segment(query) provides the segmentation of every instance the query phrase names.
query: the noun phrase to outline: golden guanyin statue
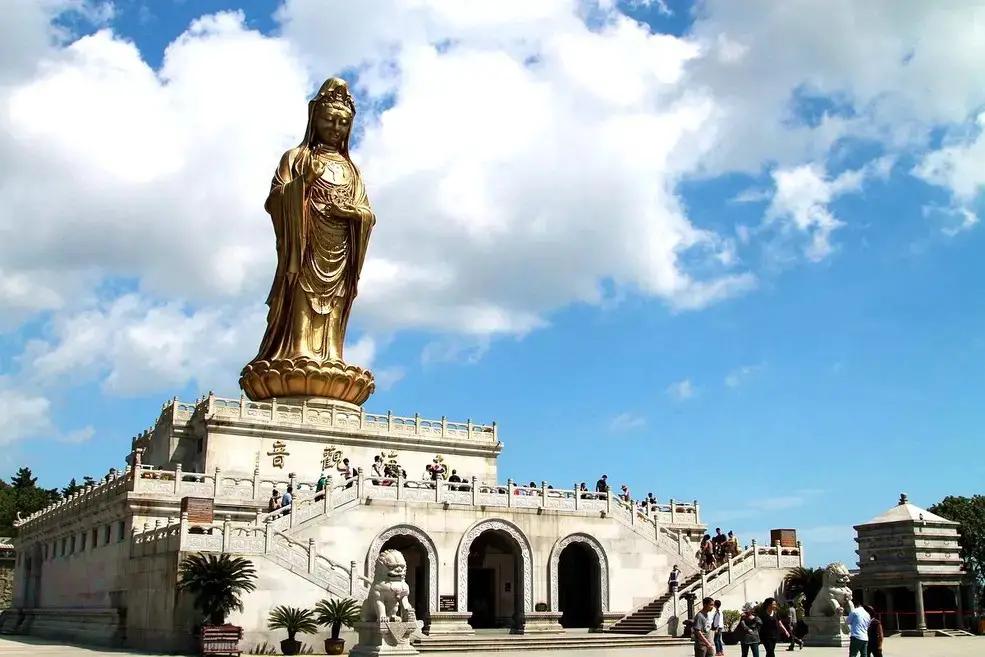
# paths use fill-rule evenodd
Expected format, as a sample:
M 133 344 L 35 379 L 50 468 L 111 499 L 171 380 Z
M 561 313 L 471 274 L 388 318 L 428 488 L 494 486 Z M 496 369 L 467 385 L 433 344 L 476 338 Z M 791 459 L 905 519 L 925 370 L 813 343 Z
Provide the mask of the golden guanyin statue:
M 268 301 L 267 328 L 256 357 L 241 372 L 240 386 L 252 401 L 288 397 L 321 397 L 361 405 L 376 388 L 371 372 L 343 361 L 343 342 L 375 218 L 359 171 L 349 156 L 349 144 L 356 108 L 346 82 L 337 78 L 327 80 L 309 103 L 307 128 L 301 144 L 283 154 L 273 179 L 265 207 L 272 219 L 276 238 L 277 266 Z

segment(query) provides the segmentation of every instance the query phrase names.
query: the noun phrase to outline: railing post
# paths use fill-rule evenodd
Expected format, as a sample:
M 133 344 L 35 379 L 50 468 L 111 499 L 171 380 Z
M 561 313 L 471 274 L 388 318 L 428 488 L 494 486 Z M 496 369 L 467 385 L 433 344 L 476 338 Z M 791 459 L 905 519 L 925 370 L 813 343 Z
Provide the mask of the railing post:
M 365 411 L 361 407 L 359 415 L 359 429 L 363 429 L 365 425 L 365 415 L 366 415 Z
M 507 486 L 507 507 L 513 507 L 513 497 L 515 485 L 512 479 L 508 477 Z
M 402 470 L 398 470 L 396 480 L 396 498 L 398 501 L 403 498 L 402 491 L 405 481 L 403 475 Z
M 758 560 L 759 554 L 758 556 L 757 542 L 754 537 L 751 542 L 751 548 L 753 552 L 753 567 L 754 569 L 758 567 Z
M 301 423 L 306 425 L 307 421 L 308 407 L 308 403 L 307 399 L 303 399 L 301 407 Z
M 698 525 L 700 524 L 700 506 L 698 500 L 694 500 L 693 503 L 694 508 L 694 512 L 695 524 Z
M 218 499 L 220 497 L 221 485 L 221 469 L 218 467 L 216 467 L 214 473 L 214 493 L 213 495 L 214 499 Z
M 357 584 L 357 565 L 356 561 L 351 561 L 350 566 L 349 595 L 354 596 L 356 592 Z
M 186 543 L 189 529 L 189 519 L 188 512 L 186 511 L 180 513 L 179 546 L 180 548 L 184 548 Z
M 271 521 L 270 523 L 269 519 L 264 528 L 264 552 L 269 553 L 272 551 L 274 539 L 274 531 Z
M 328 407 L 329 417 L 329 425 L 333 427 L 336 426 L 336 408 L 333 404 Z
M 541 489 L 541 497 L 540 508 L 547 508 L 548 486 L 548 482 L 542 480 Z
M 434 479 L 435 489 L 435 500 L 439 503 L 443 501 L 443 487 L 445 486 L 445 482 L 441 479 Z
M 575 494 L 574 497 L 574 507 L 576 511 L 580 509 L 580 501 L 581 495 L 580 486 L 579 482 L 575 482 L 574 487 Z
M 292 530 L 296 526 L 297 516 L 298 500 L 296 496 L 296 490 L 295 493 L 295 497 L 292 497 L 290 508 L 288 511 L 289 519 L 289 526 Z
M 774 542 L 774 546 L 776 554 L 776 565 L 778 569 L 780 567 L 781 559 L 781 544 L 779 540 Z
M 472 438 L 473 426 L 471 419 L 467 419 L 467 438 Z
M 797 545 L 799 561 L 799 566 L 804 568 L 804 562 L 803 545 L 801 541 L 797 541 Z
M 635 525 L 637 521 L 636 518 L 637 515 L 636 510 L 636 505 L 631 499 L 628 503 L 631 519 L 631 525 Z
M 325 515 L 329 515 L 333 509 L 332 497 L 334 485 L 333 478 L 330 474 L 327 478 L 326 485 L 324 490 L 323 505 L 323 512 Z
M 357 488 L 357 498 L 362 499 L 366 495 L 365 486 L 365 479 L 363 467 L 358 467 L 357 470 L 356 484 Z
M 180 496 L 181 491 L 182 473 L 182 466 L 179 462 L 176 466 L 175 470 L 174 493 L 176 496 Z
M 471 478 L 471 484 L 472 506 L 478 506 L 479 497 L 478 484 L 478 477 L 473 475 Z M 444 418 L 442 421 L 444 428 Z
M 611 487 L 607 487 L 605 500 L 606 504 L 605 510 L 607 515 L 611 514 L 612 498 L 612 492 Z
M 241 394 L 239 407 L 240 411 L 240 419 L 244 419 L 246 416 L 247 406 L 248 402 L 245 394 Z
M 313 574 L 315 570 L 316 551 L 315 540 L 314 538 L 309 538 L 308 545 L 308 570 L 309 574 Z
M 231 538 L 231 519 L 228 515 L 224 517 L 223 524 L 222 552 L 226 553 L 229 551 Z
M 493 435 L 494 443 L 498 443 L 498 429 L 497 424 L 494 420 L 492 423 Z
M 213 391 L 209 391 L 208 398 L 207 413 L 207 417 L 212 417 L 214 413 L 215 405 L 215 401 L 216 397 Z
M 726 563 L 727 581 L 729 585 L 732 583 L 732 575 L 733 557 L 729 557 Z
M 260 494 L 261 483 L 259 463 L 259 451 L 257 454 L 257 461 L 254 469 L 253 476 L 253 493 L 252 498 L 255 500 L 259 498 Z
M 420 415 L 419 413 L 415 413 L 415 434 L 419 435 L 421 431 L 421 420 Z
M 447 431 L 447 421 L 445 416 L 441 416 L 441 436 L 442 438 L 446 437 Z
M 393 414 L 391 410 L 387 410 L 387 433 L 392 433 L 392 428 Z
M 675 501 L 672 497 L 670 500 L 670 508 L 671 524 L 676 524 L 677 521 L 676 516 L 676 506 Z
M 288 484 L 294 492 L 295 497 L 299 492 L 297 481 L 297 477 L 295 473 L 291 472 L 289 475 L 289 480 Z

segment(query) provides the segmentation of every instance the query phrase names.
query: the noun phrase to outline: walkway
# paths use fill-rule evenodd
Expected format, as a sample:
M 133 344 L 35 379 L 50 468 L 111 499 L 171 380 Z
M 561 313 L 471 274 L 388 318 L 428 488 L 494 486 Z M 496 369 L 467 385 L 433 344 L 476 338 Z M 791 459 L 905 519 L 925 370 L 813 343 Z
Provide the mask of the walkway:
M 985 637 L 937 638 L 907 638 L 893 637 L 886 640 L 884 653 L 886 657 L 980 657 L 985 654 Z M 73 647 L 41 641 L 27 637 L 0 637 L 0 657 L 92 657 L 113 656 L 120 657 L 146 655 L 150 653 L 142 653 Z M 693 655 L 693 650 L 687 646 L 668 648 L 626 649 L 565 651 L 565 657 L 688 657 Z M 847 649 L 829 648 L 809 648 L 796 653 L 798 657 L 803 654 L 809 657 L 847 657 Z M 497 657 L 531 657 L 530 651 L 520 653 L 506 652 L 496 653 Z M 737 657 L 740 653 L 738 646 L 730 646 L 726 648 L 727 657 Z M 538 653 L 546 657 L 561 657 L 562 651 Z M 446 653 L 447 657 L 453 657 L 466 653 Z M 777 654 L 786 654 L 785 650 L 780 649 Z

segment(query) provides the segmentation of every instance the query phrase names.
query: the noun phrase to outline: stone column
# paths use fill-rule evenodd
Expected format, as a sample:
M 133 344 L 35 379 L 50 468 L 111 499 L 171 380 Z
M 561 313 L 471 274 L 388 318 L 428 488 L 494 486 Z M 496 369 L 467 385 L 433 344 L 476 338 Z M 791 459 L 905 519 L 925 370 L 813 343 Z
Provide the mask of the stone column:
M 962 593 L 963 593 L 961 584 L 952 588 L 955 597 L 956 605 L 957 622 L 956 627 L 959 631 L 965 629 Z
M 886 620 L 884 623 L 884 630 L 889 629 L 895 631 L 899 631 L 899 626 L 898 617 L 895 613 L 894 604 L 894 588 L 888 588 L 884 590 L 886 602 Z M 892 621 L 892 627 L 887 626 L 886 621 L 891 619 Z
M 923 593 L 924 593 L 923 582 L 917 582 L 914 587 L 915 597 L 916 625 L 916 630 L 919 632 L 923 632 L 927 630 Z

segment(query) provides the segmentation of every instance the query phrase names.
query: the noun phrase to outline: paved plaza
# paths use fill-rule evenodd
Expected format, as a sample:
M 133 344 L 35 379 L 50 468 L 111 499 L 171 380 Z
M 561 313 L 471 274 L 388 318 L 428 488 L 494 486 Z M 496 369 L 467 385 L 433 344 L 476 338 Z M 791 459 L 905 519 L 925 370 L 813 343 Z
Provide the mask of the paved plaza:
M 886 640 L 884 653 L 886 657 L 980 657 L 985 654 L 985 637 L 939 638 L 925 639 L 892 637 Z M 154 654 L 148 653 L 74 647 L 25 637 L 9 638 L 0 638 L 0 657 L 88 657 L 140 655 Z M 549 657 L 565 653 L 571 657 L 635 657 L 645 655 L 649 657 L 686 657 L 694 654 L 688 645 L 668 648 L 585 650 L 536 653 Z M 815 657 L 845 657 L 848 649 L 827 648 L 808 648 L 797 653 Z M 497 657 L 531 657 L 530 651 L 520 652 L 496 652 Z M 737 657 L 741 654 L 738 646 L 729 646 L 726 650 L 727 657 Z M 443 657 L 452 657 L 469 653 L 443 653 Z M 786 654 L 785 649 L 779 649 L 778 654 Z

